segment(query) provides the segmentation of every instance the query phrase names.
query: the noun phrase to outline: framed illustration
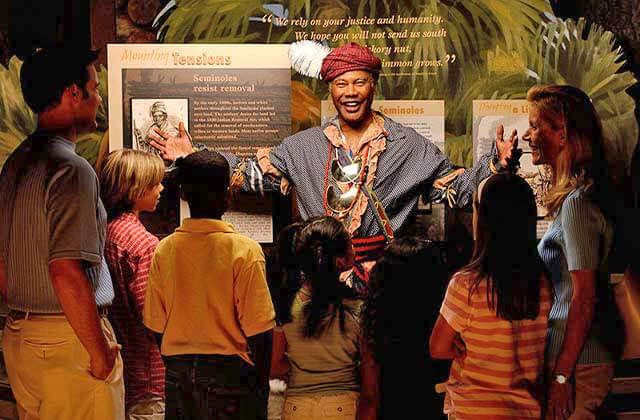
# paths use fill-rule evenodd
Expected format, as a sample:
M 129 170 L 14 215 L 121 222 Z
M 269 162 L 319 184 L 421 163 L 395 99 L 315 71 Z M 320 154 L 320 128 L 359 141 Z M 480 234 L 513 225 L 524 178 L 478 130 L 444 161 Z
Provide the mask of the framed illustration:
M 532 162 L 531 152 L 524 152 L 520 158 L 520 167 L 518 170 L 517 174 L 527 181 L 534 193 L 537 207 L 538 217 L 543 218 L 547 216 L 548 212 L 544 204 L 544 199 L 551 185 L 551 169 L 546 165 L 534 165 Z
M 157 128 L 168 133 L 173 136 L 178 135 L 178 126 L 181 121 L 184 125 L 186 130 L 189 130 L 189 102 L 188 98 L 131 98 L 131 136 L 133 148 L 158 154 L 158 150 L 150 145 L 149 133 L 155 128 Z
M 496 138 L 496 131 L 499 125 L 504 126 L 504 138 L 508 138 L 515 128 L 519 139 L 518 146 L 523 152 L 519 162 L 520 164 L 517 174 L 527 181 L 534 193 L 536 202 L 538 219 L 537 228 L 537 235 L 540 239 L 549 225 L 549 221 L 544 219 L 548 213 L 544 205 L 544 198 L 550 186 L 551 180 L 550 169 L 543 165 L 533 165 L 530 148 L 528 143 L 522 139 L 529 126 L 529 105 L 526 100 L 473 100 L 473 151 L 474 163 L 477 163 L 480 158 L 491 151 Z

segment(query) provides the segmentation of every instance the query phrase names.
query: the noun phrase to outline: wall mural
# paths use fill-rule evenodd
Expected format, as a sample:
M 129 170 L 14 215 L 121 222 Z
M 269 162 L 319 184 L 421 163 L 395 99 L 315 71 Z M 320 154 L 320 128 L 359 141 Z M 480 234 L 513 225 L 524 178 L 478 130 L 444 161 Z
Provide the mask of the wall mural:
M 118 0 L 113 4 L 117 11 L 116 32 L 122 42 L 154 42 L 177 43 L 288 43 L 301 39 L 314 39 L 333 47 L 351 41 L 367 44 L 383 61 L 383 73 L 378 84 L 377 99 L 402 99 L 417 100 L 440 99 L 445 100 L 445 150 L 455 163 L 466 166 L 472 164 L 472 101 L 479 99 L 523 99 L 529 86 L 540 83 L 571 84 L 581 88 L 591 96 L 603 120 L 614 167 L 621 171 L 625 170 L 638 137 L 638 125 L 634 115 L 635 103 L 626 90 L 637 82 L 631 72 L 622 70 L 625 63 L 622 50 L 616 46 L 613 34 L 594 24 L 588 26 L 584 20 L 561 19 L 554 16 L 548 0 L 397 1 L 373 0 L 358 2 L 343 2 L 336 0 L 243 1 L 225 0 L 172 0 L 163 4 L 158 0 Z M 0 165 L 25 136 L 34 129 L 35 119 L 22 100 L 19 85 L 20 61 L 13 56 L 7 67 L 0 66 Z M 329 97 L 325 83 L 292 74 L 292 133 L 320 123 L 320 101 Z M 92 163 L 96 162 L 108 125 L 106 110 L 106 70 L 101 68 L 100 73 L 104 103 L 99 112 L 99 127 L 97 132 L 86 134 L 78 145 L 78 151 Z
M 161 4 L 160 0 L 116 0 L 116 32 L 117 42 L 136 43 L 154 42 L 156 39 L 156 35 L 152 28 L 153 20 L 161 9 Z
M 9 155 L 36 127 L 36 117 L 25 102 L 20 88 L 20 69 L 23 62 L 15 56 L 10 59 L 7 67 L 0 65 L 0 167 Z M 98 69 L 99 91 L 103 101 L 98 110 L 97 117 L 98 128 L 93 132 L 81 134 L 78 139 L 76 149 L 79 154 L 84 157 L 94 166 L 97 161 L 101 145 L 108 144 L 107 133 L 108 124 L 107 111 L 107 70 L 103 65 Z M 103 154 L 107 149 L 103 147 Z

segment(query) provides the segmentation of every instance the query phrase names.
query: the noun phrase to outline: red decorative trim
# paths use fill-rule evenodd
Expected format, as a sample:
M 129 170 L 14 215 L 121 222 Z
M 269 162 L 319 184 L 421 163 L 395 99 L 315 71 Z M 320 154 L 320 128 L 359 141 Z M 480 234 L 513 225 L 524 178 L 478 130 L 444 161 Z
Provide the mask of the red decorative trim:
M 363 247 L 355 247 L 354 245 L 354 250 L 356 254 L 361 253 L 365 253 L 369 251 L 379 250 L 380 248 L 384 248 L 384 243 L 380 243 L 382 244 L 377 244 L 369 246 Z
M 374 236 L 361 238 L 353 238 L 353 243 L 354 247 L 359 246 L 363 246 L 361 245 L 366 244 L 378 242 L 385 242 L 386 239 L 384 235 L 378 235 Z
M 353 238 L 352 241 L 354 249 L 356 262 L 369 261 L 374 260 L 381 256 L 386 245 L 386 239 L 384 235 L 376 235 L 376 236 L 361 238 Z
M 368 275 L 359 265 L 354 265 L 353 269 L 353 273 L 359 278 L 366 283 L 368 283 L 369 276 Z

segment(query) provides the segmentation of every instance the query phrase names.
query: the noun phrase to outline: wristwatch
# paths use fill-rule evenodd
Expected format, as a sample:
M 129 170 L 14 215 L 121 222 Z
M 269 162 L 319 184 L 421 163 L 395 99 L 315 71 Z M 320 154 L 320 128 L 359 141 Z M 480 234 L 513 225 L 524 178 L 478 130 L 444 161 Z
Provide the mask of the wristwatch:
M 559 384 L 564 384 L 568 382 L 568 377 L 562 374 L 555 374 L 554 377 L 554 381 Z

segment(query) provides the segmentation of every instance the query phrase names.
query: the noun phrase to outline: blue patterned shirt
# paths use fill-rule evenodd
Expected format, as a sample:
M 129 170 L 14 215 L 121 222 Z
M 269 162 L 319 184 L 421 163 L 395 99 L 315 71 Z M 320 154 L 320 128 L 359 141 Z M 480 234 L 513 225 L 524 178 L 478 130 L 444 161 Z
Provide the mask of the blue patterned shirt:
M 596 287 L 605 288 L 608 283 L 607 261 L 613 242 L 613 227 L 594 203 L 590 201 L 582 186 L 569 194 L 565 199 L 556 217 L 539 244 L 538 251 L 550 274 L 554 291 L 554 301 L 549 317 L 547 356 L 548 363 L 554 364 L 559 354 L 563 343 L 569 309 L 573 294 L 573 287 L 569 271 L 584 270 L 597 270 Z M 597 314 L 578 360 L 578 364 L 596 364 L 614 361 L 613 356 L 605 347 L 599 337 L 603 327 Z
M 435 181 L 453 170 L 452 162 L 431 142 L 410 128 L 384 117 L 384 128 L 388 133 L 385 151 L 379 156 L 374 189 L 385 210 L 394 232 L 401 228 L 416 207 L 420 194 L 432 201 L 442 194 L 431 187 Z M 322 126 L 310 128 L 288 137 L 270 151 L 270 161 L 296 188 L 297 201 L 303 219 L 324 215 L 325 173 L 330 154 L 329 141 L 323 133 L 329 122 Z M 465 171 L 453 181 L 452 187 L 456 192 L 456 205 L 461 208 L 469 205 L 478 184 L 491 174 L 489 164 L 493 152 L 482 157 L 474 167 Z M 244 191 L 280 191 L 279 179 L 263 176 L 257 161 L 253 159 L 249 161 L 245 171 Z M 382 234 L 370 205 L 364 214 L 356 236 L 366 237 Z M 222 152 L 232 169 L 238 165 L 239 159 L 231 154 Z

